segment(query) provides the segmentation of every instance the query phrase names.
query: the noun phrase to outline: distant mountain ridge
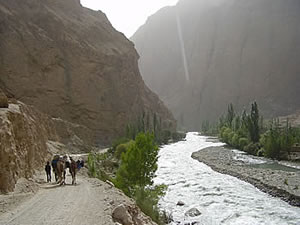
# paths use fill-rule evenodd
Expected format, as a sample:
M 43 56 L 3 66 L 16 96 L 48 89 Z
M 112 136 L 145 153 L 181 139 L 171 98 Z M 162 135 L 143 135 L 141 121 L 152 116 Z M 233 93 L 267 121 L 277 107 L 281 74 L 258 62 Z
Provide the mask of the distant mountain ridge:
M 157 93 L 171 110 L 181 126 L 190 129 L 199 129 L 202 121 L 207 120 L 214 121 L 227 108 L 227 104 L 232 103 L 240 110 L 256 99 L 265 117 L 270 117 L 291 114 L 300 108 L 300 12 L 300 1 L 296 0 L 196 0 L 180 0 L 176 6 L 163 8 L 148 19 L 146 23 L 131 38 L 135 45 L 140 56 L 139 64 L 141 72 L 146 84 Z M 184 68 L 184 56 L 186 60 L 187 68 Z
M 33 106 L 52 117 L 65 120 L 73 123 L 82 125 L 90 131 L 84 135 L 94 143 L 104 145 L 109 144 L 114 138 L 125 135 L 126 124 L 132 123 L 145 113 L 151 116 L 156 115 L 172 130 L 176 130 L 176 121 L 160 99 L 145 85 L 138 68 L 138 55 L 132 43 L 123 34 L 116 31 L 111 25 L 104 13 L 82 7 L 79 0 L 10 0 L 0 2 L 0 86 L 8 97 L 13 97 L 25 103 Z

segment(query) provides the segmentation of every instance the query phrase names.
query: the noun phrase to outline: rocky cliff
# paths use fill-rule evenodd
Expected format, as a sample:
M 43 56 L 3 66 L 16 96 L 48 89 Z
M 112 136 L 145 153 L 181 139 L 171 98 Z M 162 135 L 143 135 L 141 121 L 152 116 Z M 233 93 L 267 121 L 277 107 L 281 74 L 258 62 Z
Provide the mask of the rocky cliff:
M 35 170 L 40 169 L 46 161 L 51 159 L 50 141 L 57 142 L 59 139 L 56 133 L 55 126 L 50 117 L 18 101 L 14 101 L 9 104 L 8 108 L 0 108 L 0 163 L 1 167 L 0 174 L 0 192 L 6 192 L 13 191 L 17 180 L 22 177 L 29 178 L 34 174 Z
M 79 0 L 24 0 L 20 1 L 16 0 L 4 1 L 0 0 L 0 86 L 9 97 L 13 97 L 27 104 L 32 105 L 55 118 L 65 120 L 73 124 L 79 124 L 89 130 L 87 140 L 97 144 L 107 144 L 114 138 L 124 134 L 126 125 L 137 118 L 144 112 L 151 114 L 156 113 L 163 121 L 167 121 L 171 128 L 175 129 L 176 124 L 172 115 L 156 95 L 151 92 L 145 85 L 140 75 L 137 62 L 139 57 L 132 43 L 121 33 L 114 30 L 104 13 L 90 10 L 81 6 Z
M 232 103 L 240 110 L 252 101 L 257 100 L 265 116 L 268 117 L 289 114 L 300 108 L 300 25 L 300 2 L 296 0 L 202 0 L 181 0 L 176 6 L 164 8 L 149 18 L 145 25 L 138 30 L 132 38 L 141 57 L 139 61 L 141 72 L 147 85 L 158 94 L 172 111 L 180 124 L 190 129 L 199 129 L 202 120 L 214 120 L 227 108 L 227 104 Z

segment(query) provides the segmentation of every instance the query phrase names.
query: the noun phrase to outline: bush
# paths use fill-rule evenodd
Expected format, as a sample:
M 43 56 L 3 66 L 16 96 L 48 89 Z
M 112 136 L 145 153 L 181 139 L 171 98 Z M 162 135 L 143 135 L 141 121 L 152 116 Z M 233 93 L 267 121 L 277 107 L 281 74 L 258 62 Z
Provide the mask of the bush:
M 220 136 L 220 138 L 223 138 L 224 132 L 225 131 L 227 127 L 226 126 L 222 126 L 224 127 L 221 127 L 219 132 Z
M 161 141 L 163 144 L 167 144 L 169 140 L 171 137 L 171 131 L 167 130 L 163 130 L 161 133 Z
M 158 207 L 157 207 L 160 197 L 164 195 L 165 194 L 166 186 L 164 185 L 160 185 L 152 188 L 148 188 L 142 189 L 144 188 L 138 188 L 135 193 L 134 199 L 135 199 L 137 204 L 142 211 L 147 215 L 155 222 L 160 225 L 164 225 L 164 215 L 160 213 Z
M 228 134 L 228 139 L 227 143 L 232 146 L 234 145 L 232 143 L 233 137 L 235 135 L 234 131 L 230 131 Z
M 172 134 L 172 138 L 174 142 L 183 140 L 184 138 L 185 140 L 186 134 L 187 133 L 174 132 Z
M 250 154 L 253 155 L 257 155 L 258 150 L 260 149 L 260 145 L 257 143 L 252 143 L 251 141 L 251 143 L 244 147 L 244 151 L 245 151 Z
M 262 157 L 263 157 L 265 153 L 263 152 L 266 151 L 262 148 L 257 151 L 257 156 Z
M 131 141 L 126 142 L 128 143 L 119 144 L 116 148 L 114 155 L 119 161 L 123 152 L 124 153 L 125 153 L 129 147 L 130 145 L 134 143 L 135 142 L 131 140 Z
M 226 128 L 223 132 L 222 137 L 222 141 L 227 142 L 225 143 L 229 143 L 229 136 L 231 132 L 232 132 L 230 128 Z
M 89 176 L 94 177 L 98 176 L 97 175 L 96 168 L 96 156 L 94 154 L 90 153 L 89 152 L 87 164 L 88 166 L 88 172 Z
M 125 137 L 123 137 L 118 139 L 114 141 L 113 141 L 111 149 L 110 147 L 110 152 L 113 153 L 116 151 L 117 145 L 118 147 L 121 143 L 122 144 L 126 143 L 130 141 L 131 140 Z
M 239 148 L 239 139 L 240 139 L 239 135 L 235 133 L 233 137 L 231 143 L 232 141 L 232 146 L 236 148 Z
M 249 142 L 247 138 L 239 138 L 239 146 L 241 150 L 244 150 L 245 146 L 246 146 L 250 143 Z

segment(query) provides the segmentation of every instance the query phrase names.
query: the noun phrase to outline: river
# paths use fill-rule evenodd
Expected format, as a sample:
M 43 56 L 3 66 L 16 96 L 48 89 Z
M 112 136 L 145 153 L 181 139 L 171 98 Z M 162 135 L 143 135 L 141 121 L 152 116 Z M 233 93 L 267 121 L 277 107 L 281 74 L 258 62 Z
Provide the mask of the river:
M 224 143 L 211 143 L 207 137 L 200 136 L 196 133 L 188 133 L 185 141 L 178 142 L 173 144 L 162 146 L 159 153 L 158 168 L 155 180 L 155 184 L 166 184 L 168 187 L 166 194 L 160 201 L 160 208 L 171 214 L 174 221 L 170 224 L 188 224 L 193 222 L 202 225 L 217 225 L 221 224 L 232 225 L 300 225 L 300 208 L 294 207 L 279 199 L 270 196 L 260 191 L 253 186 L 234 177 L 218 173 L 214 171 L 209 167 L 191 158 L 191 154 L 196 151 L 212 146 L 220 146 Z M 185 216 L 185 212 L 192 208 L 197 208 L 202 214 L 197 217 L 191 217 Z M 179 200 L 186 204 L 182 206 L 176 205 Z

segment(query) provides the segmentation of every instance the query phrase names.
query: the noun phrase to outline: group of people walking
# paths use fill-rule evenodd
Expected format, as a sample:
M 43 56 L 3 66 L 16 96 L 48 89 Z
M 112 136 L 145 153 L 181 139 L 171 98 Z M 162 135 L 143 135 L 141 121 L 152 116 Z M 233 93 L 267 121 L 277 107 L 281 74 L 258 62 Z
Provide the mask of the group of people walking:
M 59 180 L 59 173 L 60 171 L 58 167 L 58 163 L 61 165 L 63 162 L 63 176 L 65 181 L 66 169 L 69 168 L 69 171 L 73 179 L 73 173 L 75 178 L 75 171 L 79 171 L 83 166 L 84 168 L 84 162 L 82 159 L 75 162 L 72 157 L 66 156 L 68 155 L 63 156 L 55 155 L 52 160 L 50 166 L 50 162 L 48 160 L 47 163 L 45 166 L 45 170 L 47 179 L 47 182 L 51 182 L 52 181 L 51 172 L 51 166 L 55 177 L 55 181 L 58 182 Z

